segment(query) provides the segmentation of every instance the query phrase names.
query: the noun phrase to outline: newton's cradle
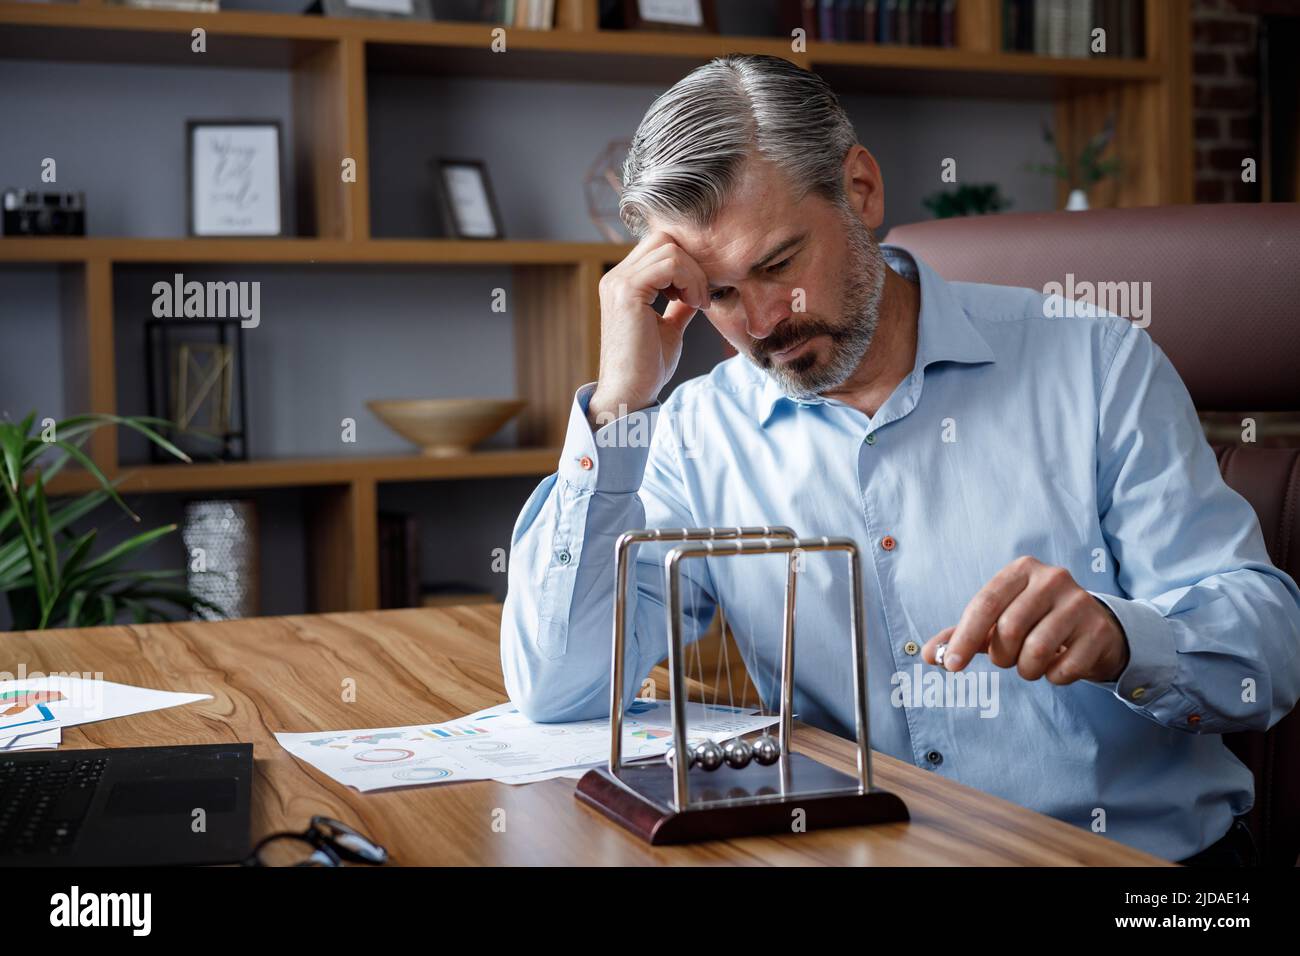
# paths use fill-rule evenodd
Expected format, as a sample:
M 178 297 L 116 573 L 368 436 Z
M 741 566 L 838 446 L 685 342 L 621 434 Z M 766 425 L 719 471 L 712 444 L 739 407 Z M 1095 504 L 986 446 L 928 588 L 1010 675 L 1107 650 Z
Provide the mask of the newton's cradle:
M 575 796 L 649 843 L 664 844 L 907 820 L 910 814 L 899 796 L 873 786 L 869 740 L 865 649 L 860 558 L 856 543 L 845 537 L 798 537 L 789 527 L 643 529 L 625 532 L 617 538 L 610 719 L 611 751 L 608 765 L 591 770 L 580 779 Z M 682 563 L 699 558 L 771 554 L 787 554 L 778 736 L 764 732 L 751 743 L 737 737 L 720 745 L 708 739 L 688 745 L 687 696 L 682 625 Z M 857 775 L 846 774 L 792 749 L 796 576 L 803 553 L 825 551 L 846 552 L 851 580 L 849 618 L 851 635 L 856 734 Z M 636 762 L 623 760 L 626 604 L 632 548 L 646 542 L 682 542 L 666 552 L 664 567 L 673 742 L 665 756 Z M 791 824 L 800 809 L 802 829 Z

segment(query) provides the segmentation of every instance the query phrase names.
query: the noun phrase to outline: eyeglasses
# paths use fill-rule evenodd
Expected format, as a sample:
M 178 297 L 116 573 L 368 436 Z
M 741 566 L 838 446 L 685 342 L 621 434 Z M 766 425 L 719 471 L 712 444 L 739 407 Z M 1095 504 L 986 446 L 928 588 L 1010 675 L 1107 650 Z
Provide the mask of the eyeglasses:
M 300 833 L 287 831 L 272 834 L 261 840 L 243 862 L 244 866 L 278 867 L 283 866 L 315 866 L 338 867 L 346 862 L 366 864 L 384 864 L 389 858 L 387 850 L 354 829 L 333 818 L 318 815 L 313 817 L 307 831 Z

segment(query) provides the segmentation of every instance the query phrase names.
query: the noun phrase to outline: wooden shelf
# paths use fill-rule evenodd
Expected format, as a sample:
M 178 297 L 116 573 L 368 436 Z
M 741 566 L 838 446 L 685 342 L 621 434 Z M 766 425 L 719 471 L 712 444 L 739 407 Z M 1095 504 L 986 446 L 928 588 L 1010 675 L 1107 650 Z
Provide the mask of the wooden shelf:
M 837 91 L 897 96 L 992 97 L 1052 103 L 1058 147 L 1073 153 L 1113 116 L 1121 171 L 1089 196 L 1096 207 L 1189 202 L 1192 197 L 1190 12 L 1184 0 L 1144 0 L 1146 49 L 1144 59 L 1053 58 L 1001 50 L 1000 0 L 959 0 L 956 48 L 934 48 L 813 41 L 797 54 L 785 38 L 598 30 L 598 0 L 556 0 L 556 30 L 507 29 L 508 54 L 491 52 L 494 24 L 426 23 L 230 11 L 209 14 L 128 9 L 95 0 L 56 4 L 0 2 L 0 59 L 268 69 L 290 72 L 296 222 L 307 238 L 264 239 L 116 238 L 0 239 L 0 266 L 57 265 L 66 408 L 78 411 L 117 412 L 114 273 L 117 264 L 241 263 L 269 266 L 348 264 L 376 267 L 498 266 L 512 269 L 516 394 L 528 402 L 517 423 L 518 450 L 484 451 L 444 460 L 407 455 L 120 467 L 114 430 L 96 432 L 88 447 L 92 459 L 128 493 L 210 492 L 271 487 L 300 488 L 309 517 L 308 561 L 313 610 L 363 610 L 378 607 L 378 486 L 385 482 L 542 475 L 555 471 L 575 387 L 598 376 L 600 318 L 598 283 L 605 266 L 625 257 L 629 245 L 531 240 L 489 241 L 378 239 L 371 236 L 368 79 L 384 73 L 667 86 L 700 62 L 733 51 L 783 56 L 824 76 Z M 85 473 L 60 475 L 52 490 L 71 494 L 93 486 Z M 207 52 L 191 53 L 191 30 L 207 30 Z M 341 182 L 340 162 L 355 163 L 356 181 Z
M 556 470 L 560 452 L 559 448 L 478 450 L 464 455 L 444 458 L 410 455 L 323 458 L 315 459 L 276 459 L 236 462 L 121 466 L 118 473 L 122 480 L 117 489 L 123 493 L 154 493 L 248 489 L 271 487 L 301 487 L 348 484 L 354 482 L 389 482 L 545 475 Z M 84 471 L 72 473 L 66 471 L 51 484 L 50 494 L 75 494 L 99 487 L 95 479 Z
M 154 239 L 58 237 L 19 238 L 0 238 L 0 263 L 76 263 L 95 259 L 117 263 L 258 263 L 293 264 L 325 263 L 446 265 L 461 264 L 502 265 L 573 265 L 585 261 L 618 261 L 629 252 L 631 245 L 533 240 L 503 240 L 399 239 L 345 240 L 285 238 L 263 239 L 210 239 L 190 238 Z
M 678 78 L 691 64 L 737 50 L 783 56 L 819 70 L 823 67 L 855 89 L 968 96 L 1048 97 L 1064 89 L 1079 90 L 1158 78 L 1161 67 L 1151 60 L 1062 58 L 969 49 L 811 41 L 806 52 L 794 54 L 784 38 L 587 29 L 507 30 L 508 55 L 491 51 L 493 24 L 391 21 L 232 11 L 205 14 L 130 9 L 100 4 L 36 5 L 5 2 L 0 4 L 0 57 L 283 69 L 302 63 L 329 45 L 347 42 L 365 45 L 367 69 L 383 72 L 423 72 L 459 76 L 652 83 Z M 190 52 L 190 32 L 197 26 L 208 30 L 208 52 L 200 59 Z M 175 43 L 161 40 L 159 34 L 174 34 Z

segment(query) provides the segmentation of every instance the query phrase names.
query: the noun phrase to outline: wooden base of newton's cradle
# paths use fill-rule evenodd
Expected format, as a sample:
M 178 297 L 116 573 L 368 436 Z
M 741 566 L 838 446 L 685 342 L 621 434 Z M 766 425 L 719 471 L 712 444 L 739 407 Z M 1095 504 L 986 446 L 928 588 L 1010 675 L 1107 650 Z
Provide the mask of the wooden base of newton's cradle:
M 765 834 L 795 832 L 795 809 L 803 810 L 802 826 L 808 830 L 909 820 L 909 813 L 903 801 L 893 793 L 877 789 L 860 794 L 857 779 L 796 752 L 785 758 L 788 770 L 785 798 L 781 798 L 781 763 L 765 767 L 754 763 L 740 770 L 725 766 L 710 772 L 694 766 L 687 774 L 691 803 L 708 802 L 682 811 L 672 810 L 673 772 L 664 762 L 624 765 L 615 781 L 607 766 L 591 770 L 578 781 L 576 797 L 654 846 Z

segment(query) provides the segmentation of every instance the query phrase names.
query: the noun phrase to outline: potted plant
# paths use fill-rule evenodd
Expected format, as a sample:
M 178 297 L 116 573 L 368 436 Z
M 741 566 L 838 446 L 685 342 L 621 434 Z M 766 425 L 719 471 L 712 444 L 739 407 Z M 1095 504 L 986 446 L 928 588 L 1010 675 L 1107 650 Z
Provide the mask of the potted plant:
M 922 201 L 923 205 L 932 212 L 935 218 L 946 218 L 960 216 L 993 214 L 1004 210 L 1011 206 L 1011 201 L 1001 196 L 998 184 L 962 184 L 955 190 L 937 192 L 926 197 Z
M 1121 165 L 1117 157 L 1102 157 L 1114 139 L 1114 116 L 1110 115 L 1106 120 L 1102 130 L 1087 142 L 1072 163 L 1067 161 L 1057 145 L 1050 125 L 1044 124 L 1042 137 L 1055 153 L 1055 162 L 1051 164 L 1029 163 L 1026 167 L 1032 171 L 1054 176 L 1065 181 L 1070 191 L 1065 209 L 1072 211 L 1086 210 L 1088 206 L 1087 191 L 1098 182 L 1118 171 Z
M 141 520 L 124 502 L 111 482 L 80 447 L 91 432 L 103 426 L 118 425 L 133 429 L 186 463 L 191 459 L 149 426 L 168 423 L 156 419 L 97 414 L 72 417 L 34 432 L 35 412 L 20 423 L 0 420 L 0 479 L 5 491 L 0 506 L 0 591 L 6 594 L 16 630 L 113 624 L 121 612 L 130 613 L 137 622 L 171 619 L 163 608 L 170 607 L 190 614 L 201 606 L 221 615 L 222 609 L 172 582 L 185 570 L 142 570 L 123 567 L 125 560 L 176 529 L 174 523 L 145 531 L 97 555 L 93 553 L 97 530 L 74 534 L 71 525 L 110 499 L 134 521 Z M 82 496 L 50 502 L 45 485 L 71 461 L 78 462 L 100 485 Z

